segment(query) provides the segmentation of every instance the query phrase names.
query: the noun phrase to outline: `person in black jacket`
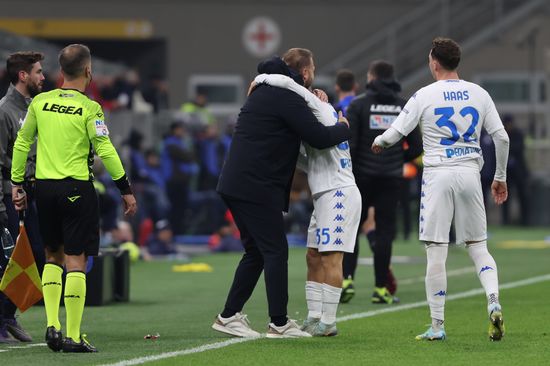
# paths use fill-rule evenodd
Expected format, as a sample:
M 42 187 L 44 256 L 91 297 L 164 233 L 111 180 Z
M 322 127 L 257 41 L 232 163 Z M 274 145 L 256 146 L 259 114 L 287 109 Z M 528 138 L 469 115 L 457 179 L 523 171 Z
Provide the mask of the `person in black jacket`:
M 514 117 L 511 115 L 504 115 L 502 119 L 505 129 L 509 136 L 510 142 L 509 158 L 507 167 L 508 187 L 510 193 L 515 191 L 519 201 L 520 215 L 520 219 L 519 223 L 523 226 L 527 226 L 528 222 L 529 214 L 528 204 L 529 200 L 528 188 L 529 176 L 529 170 L 524 156 L 525 148 L 524 136 L 522 131 L 514 125 Z M 510 194 L 508 200 L 502 204 L 502 221 L 503 225 L 508 225 L 511 223 L 510 216 Z M 509 189 L 512 187 L 516 189 Z
M 308 333 L 301 331 L 295 322 L 287 318 L 288 286 L 288 246 L 285 232 L 282 212 L 288 210 L 290 188 L 297 160 L 301 139 L 317 149 L 327 148 L 348 140 L 351 136 L 346 119 L 341 116 L 335 126 L 326 127 L 319 123 L 302 97 L 292 91 L 259 83 L 251 92 L 239 115 L 230 149 L 219 179 L 217 190 L 230 210 L 240 231 L 245 252 L 239 264 L 222 313 L 217 316 L 212 328 L 225 333 L 241 337 L 259 336 L 258 332 L 251 329 L 245 315 L 240 313 L 252 293 L 262 271 L 264 271 L 271 322 L 267 334 L 268 338 L 287 337 L 310 337 Z M 305 87 L 311 87 L 315 69 L 312 53 L 307 49 L 292 48 L 282 58 L 274 57 L 259 64 L 258 73 L 281 74 L 291 77 Z
M 403 170 L 404 163 L 413 160 L 422 153 L 422 140 L 418 126 L 406 139 L 409 149 L 404 149 L 403 144 L 398 144 L 376 156 L 370 148 L 375 138 L 386 130 L 399 114 L 407 101 L 398 96 L 401 86 L 395 81 L 393 64 L 383 61 L 374 61 L 369 65 L 366 92 L 355 98 L 349 106 L 346 113 L 352 133 L 350 144 L 354 175 L 363 199 L 361 222 L 366 220 L 369 207 L 374 206 L 376 226 L 373 241 L 375 280 L 375 290 L 372 296 L 372 303 L 392 303 L 399 300 L 389 293 L 387 287 L 392 246 L 396 233 L 396 216 L 398 201 L 401 195 Z M 354 294 L 353 283 L 357 262 L 359 246 L 357 241 L 354 253 L 345 253 L 343 266 L 344 278 L 343 290 L 341 301 L 348 302 Z
M 11 195 L 11 169 L 14 144 L 19 130 L 27 113 L 28 106 L 33 98 L 42 91 L 44 80 L 41 63 L 44 59 L 44 54 L 37 52 L 26 51 L 10 54 L 6 61 L 6 71 L 10 81 L 9 87 L 6 94 L 0 101 L 0 230 L 8 229 L 15 243 L 19 232 L 19 215 L 14 206 Z M 25 173 L 25 190 L 28 195 L 28 207 L 25 214 L 25 227 L 27 231 L 39 273 L 42 273 L 45 261 L 44 248 L 38 225 L 38 217 L 35 200 L 35 180 L 36 146 L 34 145 L 28 158 L 27 169 Z M 32 342 L 32 336 L 25 331 L 16 319 L 15 315 L 17 307 L 4 293 L 0 292 L 0 343 L 9 343 L 16 340 L 24 342 Z M 8 262 L 0 244 L 0 280 Z

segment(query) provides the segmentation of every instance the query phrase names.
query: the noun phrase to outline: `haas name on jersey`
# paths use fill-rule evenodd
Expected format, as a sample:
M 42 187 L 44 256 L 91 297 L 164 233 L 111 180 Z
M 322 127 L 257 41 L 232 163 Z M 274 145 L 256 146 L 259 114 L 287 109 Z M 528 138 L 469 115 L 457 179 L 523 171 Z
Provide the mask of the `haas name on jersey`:
M 41 110 L 45 111 L 61 113 L 67 114 L 78 115 L 82 116 L 83 112 L 81 107 L 77 108 L 74 106 L 68 106 L 56 104 L 55 103 L 50 105 L 48 104 L 50 103 L 45 103 L 43 109 Z
M 443 92 L 443 96 L 445 101 L 460 101 L 465 100 L 463 101 L 469 100 L 469 94 L 468 90 L 463 90 L 465 91 L 445 91 Z

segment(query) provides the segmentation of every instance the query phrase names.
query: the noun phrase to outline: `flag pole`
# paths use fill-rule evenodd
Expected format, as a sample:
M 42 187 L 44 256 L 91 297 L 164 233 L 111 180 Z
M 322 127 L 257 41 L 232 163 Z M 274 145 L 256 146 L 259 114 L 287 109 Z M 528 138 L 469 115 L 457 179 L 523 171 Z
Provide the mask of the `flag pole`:
M 25 210 L 24 209 L 18 212 L 19 218 L 19 226 L 24 225 L 25 214 Z M 20 188 L 17 192 L 19 197 L 27 195 L 26 194 L 24 190 Z

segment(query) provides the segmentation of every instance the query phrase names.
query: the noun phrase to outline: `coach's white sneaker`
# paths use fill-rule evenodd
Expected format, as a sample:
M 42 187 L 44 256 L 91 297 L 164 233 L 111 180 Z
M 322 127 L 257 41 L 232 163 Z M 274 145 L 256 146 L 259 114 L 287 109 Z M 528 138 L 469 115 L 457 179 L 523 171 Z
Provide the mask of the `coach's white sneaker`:
M 312 337 L 311 334 L 301 330 L 297 323 L 294 320 L 288 319 L 287 323 L 283 326 L 278 327 L 273 323 L 269 323 L 268 327 L 267 338 L 293 338 L 308 337 Z
M 251 329 L 249 320 L 247 319 L 247 315 L 237 312 L 234 316 L 227 318 L 223 318 L 219 313 L 216 317 L 215 321 L 211 327 L 215 330 L 227 334 L 238 337 L 248 338 L 257 337 L 261 337 L 260 333 L 257 332 Z

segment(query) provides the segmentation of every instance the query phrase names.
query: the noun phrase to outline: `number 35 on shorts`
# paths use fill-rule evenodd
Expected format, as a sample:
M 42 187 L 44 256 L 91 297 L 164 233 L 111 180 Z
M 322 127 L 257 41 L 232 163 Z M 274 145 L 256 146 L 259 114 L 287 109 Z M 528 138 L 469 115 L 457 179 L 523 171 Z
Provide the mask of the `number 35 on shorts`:
M 316 230 L 316 243 L 317 245 L 321 244 L 325 245 L 330 243 L 330 232 L 329 228 L 319 228 L 317 229 Z

